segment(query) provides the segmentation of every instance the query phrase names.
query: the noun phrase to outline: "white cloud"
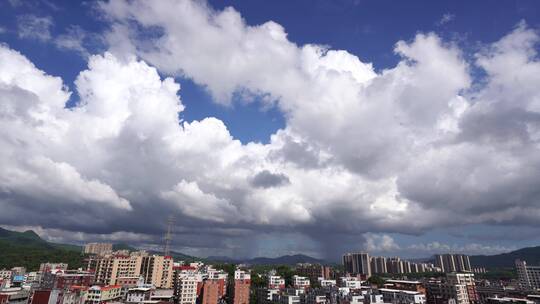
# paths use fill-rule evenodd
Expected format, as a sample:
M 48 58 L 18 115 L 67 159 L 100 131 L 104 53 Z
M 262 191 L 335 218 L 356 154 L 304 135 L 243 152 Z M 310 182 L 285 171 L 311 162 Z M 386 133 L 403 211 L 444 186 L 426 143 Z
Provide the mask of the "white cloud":
M 17 31 L 19 38 L 28 39 L 34 39 L 42 41 L 46 41 L 51 40 L 52 36 L 49 29 L 53 26 L 53 21 L 51 17 L 47 16 L 38 16 L 30 14 L 25 15 L 21 15 L 17 17 Z
M 446 24 L 454 20 L 455 19 L 455 15 L 450 13 L 444 13 L 441 18 L 437 23 L 437 25 L 441 26 Z
M 400 249 L 400 247 L 390 235 L 385 234 L 379 235 L 370 233 L 366 233 L 365 238 L 366 240 L 364 244 L 364 249 L 370 252 L 394 252 Z
M 498 254 L 512 251 L 518 249 L 514 247 L 508 247 L 497 245 L 484 245 L 476 243 L 472 243 L 463 245 L 452 244 L 454 245 L 438 242 L 432 242 L 430 243 L 422 243 L 410 245 L 405 248 L 405 250 L 409 250 L 414 252 L 418 254 L 429 254 L 452 253 L 463 253 L 472 255 L 479 254 Z

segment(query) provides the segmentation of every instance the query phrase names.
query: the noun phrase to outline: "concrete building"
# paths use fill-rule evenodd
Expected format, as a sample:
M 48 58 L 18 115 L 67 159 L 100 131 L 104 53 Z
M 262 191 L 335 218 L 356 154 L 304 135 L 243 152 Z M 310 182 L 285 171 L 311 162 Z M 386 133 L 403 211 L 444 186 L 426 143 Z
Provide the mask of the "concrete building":
M 470 304 L 469 299 L 468 293 L 467 286 L 463 284 L 450 284 L 445 282 L 437 281 L 430 281 L 425 283 L 426 291 L 426 298 L 428 304 Z
M 320 277 L 318 280 L 318 282 L 319 286 L 324 287 L 332 287 L 337 286 L 337 284 L 336 280 L 331 280 Z
M 378 289 L 383 298 L 384 303 L 403 304 L 426 304 L 426 295 L 419 292 L 404 290 L 391 289 L 383 288 Z
M 40 284 L 40 288 L 47 289 L 63 289 L 70 288 L 73 286 L 91 286 L 94 282 L 94 274 L 87 272 L 69 271 L 55 270 L 57 271 L 47 272 L 42 275 Z
M 370 258 L 368 253 L 361 252 L 359 253 L 346 253 L 343 257 L 343 263 L 345 272 L 354 275 L 361 275 L 368 279 L 371 275 L 371 269 Z
M 143 277 L 146 284 L 151 284 L 158 288 L 172 288 L 173 269 L 174 263 L 172 257 L 168 256 L 152 255 L 150 256 L 143 256 L 142 258 L 140 274 Z
M 461 254 L 439 254 L 435 256 L 435 266 L 439 267 L 442 271 L 447 273 L 452 272 L 470 272 L 472 269 L 470 262 L 469 256 Z
M 306 277 L 295 275 L 294 275 L 292 279 L 293 279 L 293 284 L 294 288 L 299 289 L 305 289 L 310 287 L 310 280 Z
M 180 269 L 176 269 L 173 281 L 173 285 L 175 298 L 175 303 L 180 304 L 195 304 L 197 300 L 197 297 L 202 286 L 203 279 L 201 275 L 193 272 L 184 272 Z
M 6 279 L 10 280 L 12 276 L 12 272 L 11 270 L 3 269 L 1 270 L 0 271 L 0 279 Z
M 271 289 L 284 289 L 285 287 L 285 281 L 281 276 L 271 275 L 269 276 L 268 277 L 268 288 Z
M 318 264 L 304 263 L 300 263 L 295 267 L 296 272 L 299 276 L 303 276 L 309 278 L 310 282 L 312 285 L 316 283 L 320 277 L 325 279 L 329 279 L 333 278 L 333 272 L 331 267 Z
M 141 303 L 144 301 L 148 301 L 154 290 L 152 288 L 146 287 L 135 287 L 137 288 L 132 288 L 128 289 L 126 296 L 126 303 Z
M 87 298 L 85 302 L 87 304 L 100 304 L 104 302 L 107 302 L 115 300 L 120 300 L 122 297 L 122 286 L 118 285 L 109 285 L 105 286 L 91 286 L 88 290 Z
M 503 298 L 494 297 L 493 298 L 489 298 L 486 300 L 486 304 L 535 304 L 535 302 L 527 299 L 521 298 L 501 297 Z
M 8 288 L 5 288 L 1 290 L 0 291 L 0 297 L 7 298 L 7 302 L 10 304 L 27 304 L 29 300 L 30 294 L 29 290 L 21 288 L 22 287 L 12 287 Z
M 340 280 L 340 286 L 344 288 L 353 289 L 360 289 L 363 281 L 356 277 L 341 277 Z
M 84 249 L 84 253 L 87 254 L 102 255 L 111 254 L 113 248 L 111 243 L 89 243 L 85 245 Z
M 391 286 L 390 289 L 401 290 L 412 291 L 420 293 L 425 295 L 426 294 L 426 290 L 424 286 L 420 281 L 398 280 L 387 280 L 385 286 Z
M 49 272 L 53 270 L 61 270 L 65 271 L 68 270 L 68 264 L 64 263 L 52 263 L 46 262 L 48 263 L 41 263 L 40 265 L 39 272 L 43 273 L 45 272 Z
M 518 276 L 519 283 L 519 287 L 524 290 L 528 290 L 531 291 L 540 289 L 540 266 L 533 266 L 527 265 L 526 261 L 516 260 L 515 264 Z
M 250 292 L 251 276 L 248 272 L 241 270 L 236 270 L 233 285 L 231 297 L 232 299 L 231 303 L 236 304 L 249 304 L 250 298 Z
M 299 295 L 282 295 L 279 300 L 279 303 L 282 304 L 297 304 L 301 303 L 301 299 Z
M 371 270 L 373 274 L 383 274 L 388 273 L 386 257 L 371 257 L 370 261 L 371 265 Z
M 87 270 L 95 272 L 95 282 L 99 284 L 117 285 L 118 282 L 126 278 L 135 278 L 143 277 L 144 283 L 153 285 L 157 288 L 172 288 L 173 272 L 173 258 L 156 255 L 149 255 L 144 252 L 136 252 L 129 255 L 108 255 L 88 258 Z
M 201 295 L 202 299 L 201 304 L 217 304 L 222 297 L 223 295 L 222 291 L 220 294 L 220 288 L 224 288 L 220 284 L 218 280 L 205 280 L 203 284 Z
M 479 299 L 476 289 L 475 281 L 473 273 L 446 273 L 446 279 L 447 283 L 451 284 L 460 285 L 464 285 L 466 286 L 468 298 L 470 303 L 478 303 Z

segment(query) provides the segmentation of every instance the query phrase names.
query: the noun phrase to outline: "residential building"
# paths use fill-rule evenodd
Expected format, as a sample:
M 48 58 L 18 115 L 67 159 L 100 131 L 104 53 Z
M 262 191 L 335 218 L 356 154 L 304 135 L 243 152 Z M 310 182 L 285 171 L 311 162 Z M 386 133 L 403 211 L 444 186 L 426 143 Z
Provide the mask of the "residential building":
M 135 287 L 137 288 L 132 288 L 128 289 L 126 296 L 126 303 L 141 303 L 141 302 L 150 300 L 150 297 L 153 291 L 153 289 L 149 287 Z
M 142 258 L 140 274 L 144 279 L 145 283 L 154 285 L 157 288 L 172 288 L 173 269 L 174 263 L 173 259 L 169 256 L 152 255 L 150 256 L 143 256 Z
M 318 280 L 318 282 L 319 286 L 324 287 L 332 287 L 337 286 L 337 284 L 336 280 L 331 280 L 320 277 Z
M 29 300 L 30 293 L 29 290 L 21 288 L 22 287 L 11 287 L 9 288 L 3 288 L 0 292 L 0 297 L 4 298 L 6 297 L 8 298 L 7 302 L 10 304 L 27 304 Z
M 207 279 L 203 283 L 202 292 L 201 297 L 202 295 L 202 300 L 201 304 L 217 304 L 221 300 L 224 295 L 224 288 L 222 280 Z
M 305 289 L 310 287 L 310 280 L 306 277 L 295 275 L 294 275 L 292 279 L 293 279 L 293 284 L 294 288 L 299 289 Z
M 442 272 L 447 272 L 445 273 L 454 272 L 470 272 L 472 269 L 470 262 L 469 256 L 461 254 L 439 254 L 435 256 L 435 265 L 441 268 Z
M 470 303 L 478 303 L 479 299 L 476 289 L 475 281 L 473 273 L 452 273 L 446 273 L 446 279 L 449 284 L 453 284 L 464 285 L 466 286 L 468 298 Z
M 416 291 L 402 290 L 381 288 L 377 290 L 383 297 L 384 303 L 403 304 L 426 304 L 426 295 Z
M 352 289 L 360 289 L 363 281 L 362 281 L 357 277 L 341 277 L 340 280 L 340 286 L 345 288 Z
M 426 290 L 422 283 L 423 282 L 418 281 L 400 280 L 387 280 L 385 286 L 391 286 L 391 288 L 389 289 L 402 290 L 418 292 L 425 295 L 426 294 Z
M 203 279 L 201 275 L 196 273 L 193 271 L 185 271 L 180 268 L 177 268 L 174 275 L 173 284 L 175 299 L 175 304 L 195 304 L 197 300 L 197 297 L 202 286 Z
M 115 254 L 88 258 L 87 270 L 95 272 L 95 282 L 99 284 L 118 285 L 120 281 L 125 281 L 127 277 L 130 279 L 143 277 L 144 283 L 153 285 L 157 288 L 172 288 L 173 272 L 173 258 L 156 255 L 149 255 L 145 252 L 134 252 L 129 255 L 119 254 Z
M 40 288 L 47 289 L 62 289 L 69 288 L 72 286 L 91 286 L 94 282 L 94 274 L 89 272 L 70 271 L 56 270 L 43 273 L 40 284 Z
M 122 286 L 118 285 L 108 285 L 106 286 L 91 286 L 88 290 L 87 298 L 85 302 L 87 304 L 100 304 L 104 302 L 116 300 L 120 300 L 122 296 Z
M 6 279 L 10 280 L 12 276 L 12 271 L 10 270 L 9 270 L 4 269 L 0 270 L 0 279 Z
M 234 274 L 235 274 L 234 278 L 232 291 L 229 297 L 232 299 L 231 303 L 236 304 L 249 304 L 250 295 L 251 276 L 249 272 L 243 270 L 237 269 Z
M 383 274 L 388 273 L 386 257 L 371 257 L 371 270 L 373 274 Z
M 273 275 L 269 275 L 268 278 L 268 288 L 271 289 L 284 289 L 285 287 L 285 280 L 280 276 Z
M 65 271 L 68 270 L 68 264 L 64 263 L 52 263 L 46 262 L 48 263 L 41 263 L 40 265 L 39 272 L 43 273 L 45 272 L 49 272 L 53 270 L 61 270 Z
M 354 275 L 361 275 L 368 279 L 371 275 L 371 268 L 369 254 L 367 253 L 362 252 L 358 253 L 348 253 L 343 256 L 343 263 L 345 272 Z
M 329 279 L 333 278 L 333 272 L 331 267 L 319 264 L 303 263 L 298 263 L 294 271 L 300 276 L 307 277 L 312 285 L 316 283 L 320 277 L 325 279 Z
M 533 266 L 527 265 L 526 261 L 522 260 L 515 260 L 515 264 L 518 276 L 519 284 L 520 288 L 524 290 L 536 290 L 540 289 L 540 266 Z
M 111 254 L 113 251 L 113 245 L 110 243 L 89 243 L 85 245 L 84 249 L 84 253 L 87 254 L 102 255 Z
M 463 284 L 450 284 L 445 282 L 437 281 L 430 281 L 425 283 L 426 291 L 426 298 L 428 304 L 470 304 L 469 299 L 468 293 L 467 286 Z
M 522 298 L 518 298 L 504 297 L 501 298 L 495 297 L 491 298 L 486 299 L 486 304 L 535 304 L 535 302 L 534 301 Z

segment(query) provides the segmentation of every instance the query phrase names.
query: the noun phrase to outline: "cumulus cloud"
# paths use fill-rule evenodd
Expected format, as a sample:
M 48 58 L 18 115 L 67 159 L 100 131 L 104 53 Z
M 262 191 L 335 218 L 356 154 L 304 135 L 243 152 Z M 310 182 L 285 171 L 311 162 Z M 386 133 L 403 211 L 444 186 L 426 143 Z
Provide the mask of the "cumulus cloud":
M 366 233 L 365 238 L 366 240 L 364 244 L 364 249 L 370 252 L 394 252 L 400 249 L 400 247 L 390 235 L 384 234 L 379 235 L 370 233 Z
M 522 23 L 499 41 L 486 46 L 470 61 L 457 46 L 431 33 L 419 33 L 410 40 L 397 42 L 393 51 L 400 58 L 398 65 L 376 73 L 371 64 L 345 51 L 312 44 L 298 45 L 288 40 L 286 30 L 274 21 L 250 27 L 232 7 L 217 12 L 204 3 L 188 1 L 162 1 L 155 3 L 115 0 L 99 4 L 111 27 L 105 35 L 111 52 L 88 57 L 88 68 L 80 73 L 75 82 L 78 99 L 74 108 L 64 108 L 72 93 L 66 90 L 61 80 L 35 68 L 24 56 L 5 46 L 0 46 L 0 134 L 2 171 L 0 178 L 0 223 L 14 225 L 14 218 L 23 219 L 22 224 L 95 235 L 118 232 L 159 236 L 164 231 L 164 219 L 171 213 L 179 216 L 177 246 L 211 250 L 221 247 L 243 256 L 253 254 L 245 244 L 262 234 L 300 233 L 304 239 L 317 243 L 326 256 L 339 254 L 345 244 L 381 250 L 400 249 L 388 233 L 420 234 L 432 228 L 477 223 L 538 225 L 536 219 L 540 213 L 538 156 L 540 91 L 537 85 L 540 69 L 535 47 L 540 36 Z M 207 88 L 218 103 L 229 104 L 234 93 L 263 95 L 264 106 L 277 106 L 286 118 L 286 127 L 272 135 L 269 144 L 239 142 L 231 135 L 222 121 L 211 117 L 196 121 L 183 121 L 180 84 L 162 75 L 186 77 Z M 471 66 L 485 70 L 485 80 L 471 78 Z M 59 212 L 70 220 L 52 221 L 41 215 Z

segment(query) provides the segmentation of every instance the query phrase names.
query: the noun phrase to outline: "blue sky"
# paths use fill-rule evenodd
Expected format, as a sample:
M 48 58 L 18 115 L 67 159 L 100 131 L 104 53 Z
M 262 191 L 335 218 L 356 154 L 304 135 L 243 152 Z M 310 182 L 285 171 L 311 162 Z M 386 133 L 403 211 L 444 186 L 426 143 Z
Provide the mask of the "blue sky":
M 137 5 L 121 1 L 8 1 L 0 2 L 0 40 L 6 48 L 18 52 L 46 74 L 60 77 L 71 93 L 66 108 L 76 108 L 95 101 L 79 96 L 74 81 L 88 67 L 89 55 L 111 52 L 118 59 L 132 54 L 155 69 L 162 79 L 172 76 L 181 88 L 178 94 L 184 109 L 178 114 L 182 122 L 195 123 L 214 116 L 223 125 L 232 139 L 208 139 L 209 151 L 195 150 L 170 159 L 202 164 L 200 170 L 184 167 L 154 172 L 172 152 L 130 140 L 128 134 L 111 140 L 119 153 L 106 163 L 90 148 L 73 149 L 81 142 L 66 142 L 66 147 L 50 143 L 30 151 L 27 158 L 45 156 L 55 163 L 68 163 L 85 180 L 98 180 L 131 203 L 133 211 L 116 222 L 105 218 L 101 229 L 78 225 L 38 223 L 29 219 L 21 227 L 35 227 L 54 240 L 74 242 L 111 237 L 157 247 L 163 226 L 157 223 L 141 228 L 133 225 L 155 202 L 164 213 L 177 211 L 186 224 L 218 227 L 207 232 L 208 242 L 197 242 L 190 226 L 179 223 L 177 249 L 200 255 L 274 255 L 303 252 L 319 256 L 336 256 L 328 250 L 333 234 L 345 234 L 340 250 L 355 250 L 358 246 L 382 254 L 399 254 L 410 257 L 426 256 L 438 251 L 463 251 L 473 253 L 492 253 L 538 244 L 538 225 L 522 214 L 536 212 L 538 179 L 535 155 L 538 148 L 532 125 L 527 125 L 529 143 L 513 147 L 517 125 L 529 123 L 523 115 L 517 123 L 510 108 L 522 110 L 535 117 L 534 73 L 515 75 L 516 87 L 531 104 L 515 107 L 515 92 L 501 93 L 499 102 L 492 91 L 503 71 L 512 69 L 516 62 L 498 63 L 520 49 L 529 57 L 520 70 L 536 69 L 540 18 L 538 1 L 367 1 L 363 0 L 313 1 L 230 1 L 188 2 L 209 24 L 194 18 L 192 23 L 202 27 L 191 33 L 190 20 L 178 25 L 156 7 L 150 22 Z M 187 44 L 207 43 L 203 35 L 229 35 L 236 24 L 215 25 L 230 11 L 245 20 L 238 28 L 257 33 L 236 38 L 241 50 L 229 50 L 227 42 L 210 49 L 194 50 L 204 57 L 175 62 L 186 52 L 194 54 Z M 316 61 L 332 60 L 326 50 L 345 50 L 345 66 L 335 66 L 327 74 L 310 75 L 316 70 L 303 69 L 310 44 L 321 48 Z M 424 123 L 435 117 L 441 120 L 451 117 L 459 128 L 444 135 L 430 133 Z M 32 186 L 17 188 L 6 182 L 11 202 L 27 197 L 35 204 L 50 204 L 32 196 Z M 147 163 L 148 181 L 134 190 L 131 166 Z M 404 96 L 376 97 L 374 91 L 389 91 L 418 76 L 421 82 L 403 88 Z M 380 97 L 379 106 L 389 98 L 397 98 L 389 106 L 366 113 L 356 105 Z M 223 46 L 223 54 L 244 55 L 246 70 L 235 70 L 232 59 L 207 60 L 219 56 Z M 213 208 L 227 214 L 233 208 L 247 220 L 236 222 L 220 215 L 198 216 Z M 195 143 L 205 142 L 207 134 L 221 134 L 216 125 L 205 121 Z M 314 198 L 303 187 L 317 189 L 335 183 L 336 192 Z M 442 110 L 429 104 L 415 105 L 414 99 L 436 99 L 439 89 L 445 106 Z M 262 27 L 272 20 L 287 36 L 276 45 L 268 37 L 280 29 Z M 291 52 L 291 57 L 261 54 L 275 46 Z M 365 214 L 364 210 L 385 207 L 399 215 Z M 348 84 L 348 72 L 363 74 L 358 88 Z M 413 210 L 422 210 L 433 219 L 416 224 Z M 216 176 L 207 177 L 205 164 L 217 159 Z M 272 223 L 272 217 L 291 211 L 289 222 Z M 243 249 L 246 233 L 259 245 L 249 250 Z M 95 83 L 82 81 L 81 86 L 92 92 L 100 89 Z M 138 36 L 144 28 L 157 31 L 146 40 Z M 114 26 L 124 26 L 131 36 L 113 32 Z M 18 228 L 7 216 L 0 219 L 0 224 Z M 440 73 L 422 74 L 434 65 L 441 65 Z M 262 48 L 252 54 L 243 47 L 251 44 Z M 461 101 L 464 115 L 450 105 Z M 341 224 L 340 216 L 346 215 L 347 221 L 367 224 Z M 144 129 L 134 132 L 145 138 L 153 138 Z M 496 197 L 501 188 L 509 194 L 509 198 Z M 69 239 L 66 232 L 79 232 L 78 239 Z M 316 165 L 306 165 L 316 150 Z M 270 184 L 254 185 L 257 176 Z M 131 54 L 123 48 L 126 44 L 138 50 Z M 499 207 L 509 214 L 490 214 Z M 170 39 L 169 44 L 159 45 L 158 38 Z M 94 168 L 80 160 L 86 154 Z M 15 216 L 18 206 L 6 202 Z M 224 236 L 222 242 L 212 244 L 216 235 Z M 503 44 L 504 36 L 519 42 Z M 436 58 L 420 68 L 425 57 Z M 224 92 L 230 100 L 222 100 L 216 96 Z M 484 164 L 482 153 L 492 153 Z M 403 122 L 385 128 L 394 119 Z M 213 146 L 214 142 L 226 142 L 226 146 Z M 291 81 L 296 89 L 284 89 Z M 211 207 L 220 202 L 230 207 Z M 211 198 L 208 207 L 200 202 Z M 162 184 L 160 176 L 171 178 Z M 166 4 L 177 10 L 174 1 Z M 5 181 L 14 178 L 7 173 Z M 395 109 L 400 104 L 412 105 Z M 102 149 L 111 149 L 110 142 Z
M 540 20 L 537 3 L 533 1 L 502 1 L 495 3 L 491 1 L 369 1 L 347 0 L 329 1 L 325 0 L 309 1 L 209 1 L 216 10 L 231 6 L 240 11 L 248 24 L 255 25 L 271 20 L 278 22 L 286 28 L 289 39 L 298 44 L 314 43 L 327 45 L 335 49 L 343 49 L 374 65 L 377 71 L 392 67 L 400 60 L 393 52 L 393 47 L 397 40 L 410 40 L 418 32 L 434 32 L 474 51 L 477 44 L 493 42 L 523 19 L 532 27 L 538 27 Z M 18 38 L 16 30 L 17 16 L 30 13 L 39 16 L 52 16 L 54 23 L 51 32 L 53 36 L 65 33 L 68 27 L 76 25 L 90 32 L 101 33 L 107 26 L 92 8 L 92 1 L 80 3 L 68 1 L 43 2 L 39 1 L 10 5 L 8 1 L 3 3 L 0 15 L 5 32 L 1 36 L 3 42 L 22 52 L 39 67 L 53 75 L 61 76 L 69 86 L 86 64 L 86 60 L 78 54 L 68 50 L 61 50 L 40 41 Z M 178 78 L 183 88 L 182 97 L 186 107 L 183 118 L 188 121 L 214 116 L 224 121 L 234 136 L 244 142 L 255 141 L 268 142 L 269 136 L 285 125 L 281 113 L 272 109 L 262 108 L 255 103 L 230 107 L 217 106 L 203 88 L 186 79 Z M 104 46 L 98 43 L 87 47 L 97 52 L 104 50 Z

